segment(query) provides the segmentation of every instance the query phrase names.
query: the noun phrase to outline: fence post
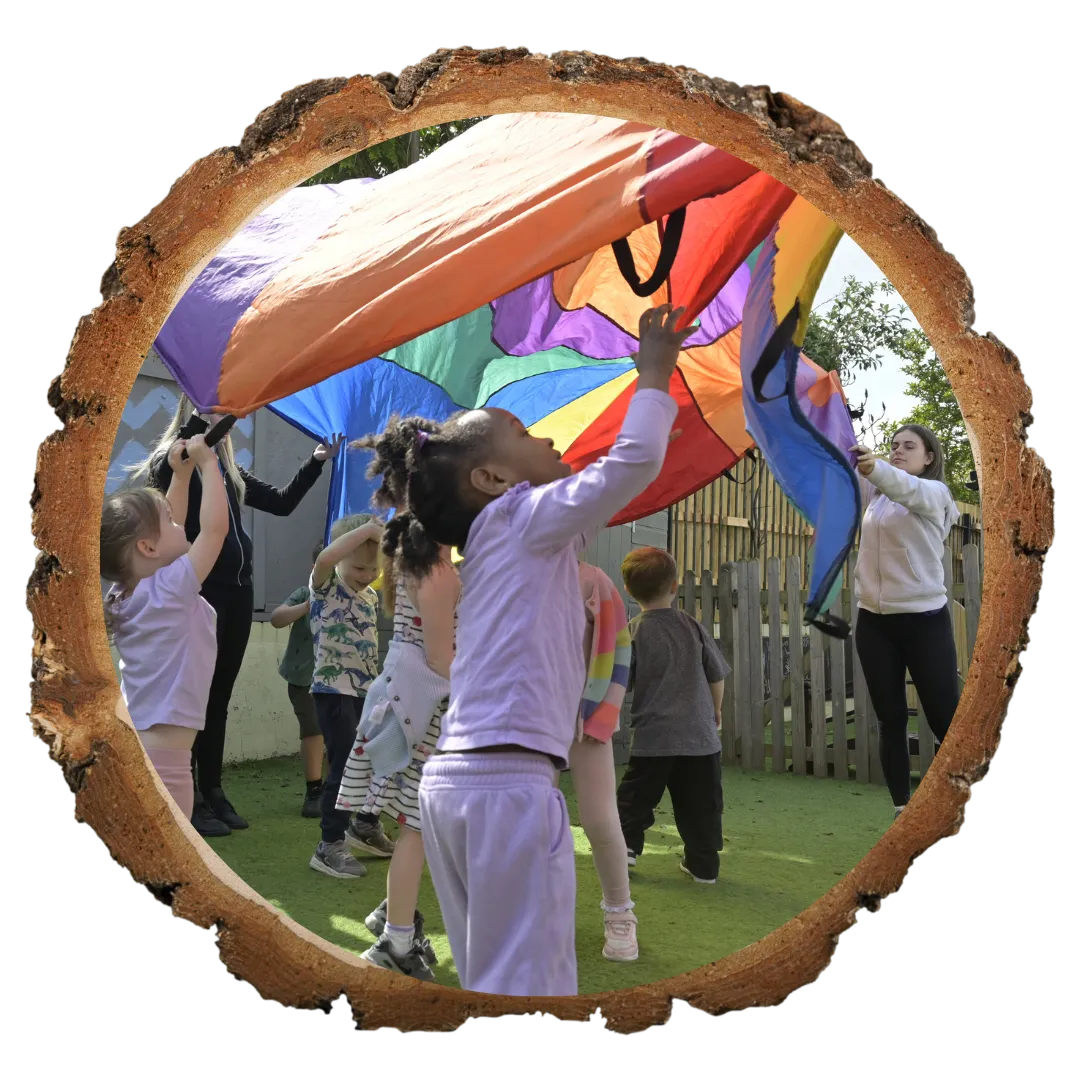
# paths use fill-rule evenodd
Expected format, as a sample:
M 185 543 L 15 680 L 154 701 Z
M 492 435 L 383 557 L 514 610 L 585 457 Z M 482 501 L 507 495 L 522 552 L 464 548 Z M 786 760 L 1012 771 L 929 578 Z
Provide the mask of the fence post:
M 855 719 L 855 759 L 856 781 L 860 783 L 869 783 L 871 779 L 870 759 L 869 702 L 865 680 L 857 648 L 854 644 L 858 618 L 861 616 L 853 597 L 852 612 L 853 662 L 853 680 Z
M 825 653 L 823 635 L 816 627 L 811 626 L 809 630 L 810 642 L 811 716 L 811 732 L 813 771 L 814 777 L 826 777 L 828 773 L 827 762 L 825 703 L 825 680 L 824 663 Z
M 800 558 L 795 554 L 787 558 L 786 574 L 787 612 L 789 635 L 789 672 L 792 742 L 792 766 L 794 774 L 805 775 L 807 771 L 806 720 L 804 695 L 805 673 L 802 634 L 803 620 L 801 596 L 802 575 Z
M 697 597 L 696 578 L 693 570 L 687 569 L 685 572 L 683 582 L 683 600 L 682 607 L 692 618 L 697 618 Z
M 767 562 L 768 610 L 770 652 L 769 665 L 770 695 L 770 718 L 772 749 L 772 768 L 775 773 L 784 773 L 786 764 L 783 680 L 783 628 L 781 612 L 780 563 L 778 558 L 772 556 Z
M 750 599 L 748 587 L 748 564 L 744 559 L 736 562 L 737 596 L 736 618 L 737 634 L 736 704 L 737 753 L 740 765 L 745 768 L 750 765 L 750 667 L 751 641 L 749 631 L 749 619 Z
M 733 595 L 737 586 L 732 564 L 725 564 L 719 569 L 717 602 L 719 629 L 718 644 L 732 672 L 727 679 L 722 704 L 722 727 L 721 736 L 723 765 L 734 765 L 737 761 L 736 745 L 735 678 L 736 657 L 734 620 L 736 615 L 733 603 Z
M 750 669 L 750 757 L 749 768 L 755 771 L 764 771 L 764 670 L 761 591 L 761 564 L 756 558 L 747 563 L 747 585 L 749 601 L 748 626 Z
M 839 780 L 848 780 L 847 725 L 846 669 L 843 638 L 829 638 L 831 688 L 830 693 L 832 708 L 834 777 Z M 831 609 L 831 613 L 838 618 L 843 618 L 843 605 L 842 598 L 837 598 Z
M 974 651 L 981 610 L 981 571 L 978 545 L 968 543 L 963 549 L 964 593 L 964 606 L 967 636 L 968 662 L 969 666 Z

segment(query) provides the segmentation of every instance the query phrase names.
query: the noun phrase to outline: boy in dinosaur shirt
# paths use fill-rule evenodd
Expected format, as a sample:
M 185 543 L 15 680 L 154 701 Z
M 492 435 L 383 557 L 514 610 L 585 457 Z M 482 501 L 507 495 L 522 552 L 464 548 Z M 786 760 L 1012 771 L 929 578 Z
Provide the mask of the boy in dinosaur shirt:
M 321 806 L 321 840 L 308 865 L 314 869 L 336 878 L 360 878 L 367 871 L 353 856 L 344 841 L 350 814 L 335 809 L 339 786 L 352 749 L 368 686 L 378 675 L 377 595 L 370 585 L 378 577 L 378 548 L 383 528 L 370 515 L 358 514 L 338 519 L 331 528 L 331 542 L 316 558 L 310 581 L 310 622 L 315 652 L 312 691 L 318 722 L 325 744 L 329 772 L 323 786 Z

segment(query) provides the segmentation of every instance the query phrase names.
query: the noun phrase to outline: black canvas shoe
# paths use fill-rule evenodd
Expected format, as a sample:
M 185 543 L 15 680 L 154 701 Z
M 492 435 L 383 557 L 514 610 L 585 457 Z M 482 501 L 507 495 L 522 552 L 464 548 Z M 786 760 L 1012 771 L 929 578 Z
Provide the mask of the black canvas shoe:
M 204 793 L 206 801 L 216 817 L 226 824 L 232 831 L 249 828 L 248 822 L 237 813 L 221 788 L 214 788 Z
M 203 837 L 221 837 L 230 835 L 232 830 L 227 824 L 217 817 L 201 795 L 196 793 L 191 822 L 196 831 Z

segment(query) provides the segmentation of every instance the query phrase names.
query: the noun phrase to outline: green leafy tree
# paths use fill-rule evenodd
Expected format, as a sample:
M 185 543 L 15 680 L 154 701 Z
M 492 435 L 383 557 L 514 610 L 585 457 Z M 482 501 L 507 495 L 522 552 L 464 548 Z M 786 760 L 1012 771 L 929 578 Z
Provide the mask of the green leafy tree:
M 305 181 L 303 186 L 328 183 L 338 183 L 351 179 L 363 177 L 377 179 L 409 166 L 482 120 L 484 117 L 473 117 L 423 128 L 372 146 L 338 162 Z
M 920 330 L 925 344 L 923 354 L 908 361 L 901 369 L 910 379 L 905 392 L 918 403 L 901 421 L 884 425 L 881 451 L 887 450 L 896 431 L 906 423 L 915 423 L 929 428 L 940 439 L 945 459 L 945 480 L 956 500 L 970 503 L 979 501 L 978 493 L 967 486 L 975 468 L 974 459 L 962 415 L 951 386 L 939 359 Z

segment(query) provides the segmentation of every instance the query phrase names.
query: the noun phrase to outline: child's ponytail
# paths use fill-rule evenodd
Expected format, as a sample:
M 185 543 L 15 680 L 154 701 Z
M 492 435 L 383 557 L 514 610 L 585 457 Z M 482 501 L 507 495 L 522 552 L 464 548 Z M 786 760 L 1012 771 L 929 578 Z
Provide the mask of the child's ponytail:
M 403 575 L 415 580 L 422 579 L 436 566 L 440 558 L 440 546 L 426 531 L 421 523 L 411 512 L 406 510 L 398 513 L 388 522 L 382 538 L 382 551 L 387 561 L 393 568 L 395 576 Z
M 441 423 L 420 417 L 393 417 L 381 434 L 364 437 L 351 443 L 349 447 L 374 450 L 374 458 L 367 471 L 368 478 L 381 477 L 381 484 L 373 498 L 374 504 L 397 511 L 383 533 L 382 551 L 392 579 L 397 574 L 420 580 L 438 564 L 441 546 L 464 549 L 470 528 L 481 507 L 466 497 L 468 474 L 489 450 L 487 428 L 463 423 L 464 411 Z

